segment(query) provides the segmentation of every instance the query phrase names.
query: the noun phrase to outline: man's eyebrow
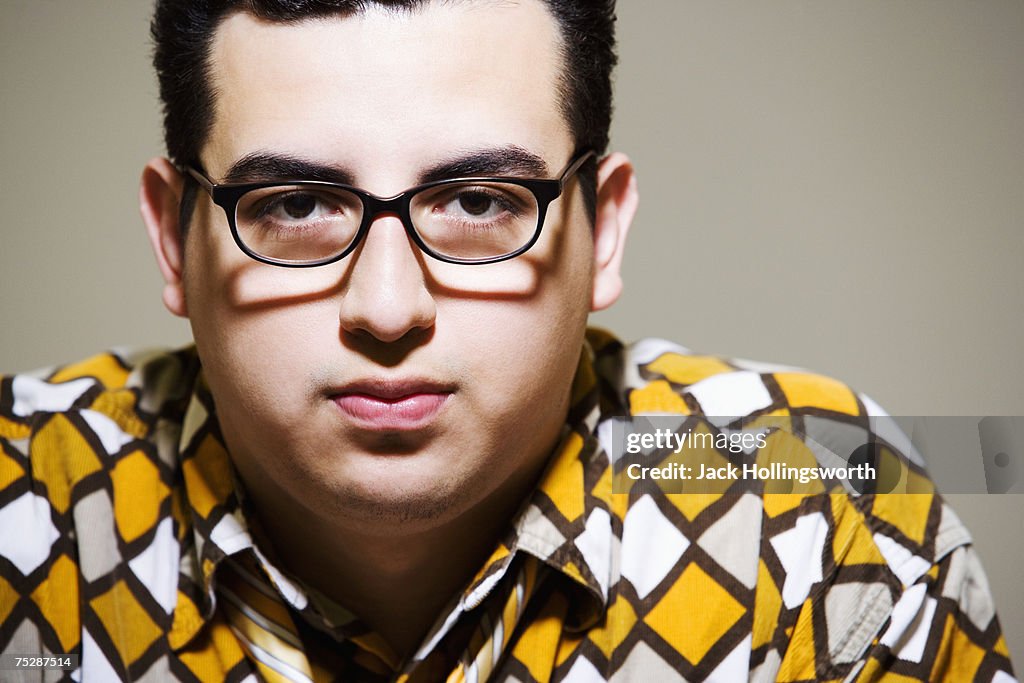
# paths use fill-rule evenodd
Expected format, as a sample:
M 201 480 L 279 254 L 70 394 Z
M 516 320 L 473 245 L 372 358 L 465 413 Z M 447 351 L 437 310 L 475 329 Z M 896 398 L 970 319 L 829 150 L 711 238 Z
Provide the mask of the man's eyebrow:
M 343 168 L 288 155 L 265 152 L 255 152 L 246 155 L 233 163 L 226 173 L 222 183 L 270 182 L 286 180 L 313 180 L 348 185 L 354 184 L 353 174 Z
M 549 177 L 549 168 L 542 157 L 524 148 L 514 145 L 474 150 L 439 162 L 420 173 L 417 184 L 462 177 L 500 176 L 542 178 Z M 355 185 L 354 174 L 343 168 L 290 155 L 268 152 L 254 152 L 244 156 L 232 164 L 225 174 L 222 183 L 249 183 L 303 180 L 321 181 L 347 185 Z
M 474 150 L 442 161 L 427 169 L 420 174 L 418 182 L 422 184 L 442 180 L 461 177 L 502 176 L 537 178 L 549 178 L 549 170 L 543 158 L 527 149 L 514 145 L 503 147 Z

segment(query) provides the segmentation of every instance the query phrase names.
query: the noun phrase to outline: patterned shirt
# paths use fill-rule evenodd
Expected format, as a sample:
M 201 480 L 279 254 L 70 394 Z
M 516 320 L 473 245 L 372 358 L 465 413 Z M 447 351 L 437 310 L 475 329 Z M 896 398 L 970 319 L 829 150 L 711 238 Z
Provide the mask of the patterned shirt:
M 985 576 L 963 526 L 945 502 L 926 485 L 915 495 L 825 493 L 820 483 L 799 493 L 672 494 L 649 486 L 615 494 L 607 440 L 612 417 L 638 414 L 785 416 L 858 430 L 881 408 L 839 382 L 807 372 L 698 355 L 662 340 L 647 340 L 627 348 L 604 331 L 589 330 L 573 385 L 571 409 L 562 435 L 539 482 L 484 565 L 444 610 L 418 650 L 404 662 L 356 616 L 279 569 L 237 482 L 194 349 L 142 354 L 110 353 L 55 370 L 2 378 L 0 397 L 0 652 L 27 655 L 78 653 L 81 667 L 73 671 L 0 671 L 2 680 L 149 681 L 564 681 L 1014 681 Z M 786 448 L 820 460 L 820 450 L 797 440 Z M 911 463 L 909 476 L 926 483 L 922 469 Z

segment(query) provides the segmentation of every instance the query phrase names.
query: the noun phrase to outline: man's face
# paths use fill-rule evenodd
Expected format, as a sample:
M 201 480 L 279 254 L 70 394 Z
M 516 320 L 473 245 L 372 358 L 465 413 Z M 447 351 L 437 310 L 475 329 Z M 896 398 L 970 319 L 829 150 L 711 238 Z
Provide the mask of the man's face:
M 298 270 L 251 261 L 233 243 L 223 212 L 202 194 L 186 242 L 184 282 L 188 314 L 230 451 L 246 482 L 260 492 L 298 502 L 314 514 L 359 522 L 386 519 L 444 521 L 485 503 L 503 489 L 525 484 L 555 442 L 565 415 L 591 297 L 594 245 L 576 181 L 550 207 L 540 241 L 526 254 L 507 262 L 477 266 L 445 264 L 420 253 L 395 215 L 379 216 L 360 248 L 336 264 Z M 217 29 L 211 57 L 216 112 L 200 161 L 211 177 L 222 182 L 235 164 L 251 155 L 290 157 L 344 171 L 354 184 L 379 196 L 391 196 L 421 182 L 429 169 L 468 156 L 501 158 L 500 151 L 515 146 L 543 160 L 548 178 L 560 171 L 575 150 L 556 86 L 562 67 L 556 23 L 540 2 L 433 4 L 409 14 L 372 8 L 360 15 L 287 24 L 262 22 L 244 13 L 232 15 Z M 534 175 L 513 169 L 481 168 L 471 175 Z

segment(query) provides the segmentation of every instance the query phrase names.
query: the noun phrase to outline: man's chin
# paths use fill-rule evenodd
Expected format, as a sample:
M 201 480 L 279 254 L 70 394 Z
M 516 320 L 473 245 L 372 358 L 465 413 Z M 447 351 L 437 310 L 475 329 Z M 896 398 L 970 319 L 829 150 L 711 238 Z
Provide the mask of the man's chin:
M 400 482 L 376 479 L 372 481 L 354 482 L 344 486 L 338 495 L 337 506 L 339 514 L 343 514 L 348 522 L 364 524 L 403 524 L 403 531 L 412 531 L 407 525 L 419 522 L 432 526 L 451 520 L 463 512 L 468 498 L 465 491 L 453 486 L 448 482 L 424 482 L 420 485 L 407 481 Z
M 302 495 L 302 503 L 309 507 L 317 499 L 320 509 L 311 509 L 314 514 L 328 516 L 357 532 L 361 523 L 401 522 L 407 523 L 419 520 L 432 524 L 440 524 L 453 519 L 470 507 L 480 491 L 489 488 L 489 482 L 480 480 L 487 472 L 466 472 L 450 455 L 432 448 L 422 449 L 412 448 L 400 438 L 397 443 L 376 452 L 363 450 L 348 453 L 344 458 L 315 473 L 301 490 L 311 494 L 310 486 L 319 490 L 313 495 Z
M 423 453 L 424 449 L 432 435 L 420 432 L 416 433 L 398 432 L 387 432 L 367 433 L 360 434 L 359 445 L 368 455 L 386 457 L 390 456 L 412 458 Z

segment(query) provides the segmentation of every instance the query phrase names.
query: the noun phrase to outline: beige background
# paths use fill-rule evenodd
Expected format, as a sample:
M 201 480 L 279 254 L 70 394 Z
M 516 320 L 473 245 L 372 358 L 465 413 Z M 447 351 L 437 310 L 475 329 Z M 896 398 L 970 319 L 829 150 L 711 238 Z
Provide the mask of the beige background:
M 1024 269 L 1024 4 L 1020 0 L 879 2 L 620 0 L 620 51 L 614 143 L 637 161 L 643 197 L 626 267 L 627 291 L 619 305 L 595 319 L 628 339 L 650 335 L 672 338 L 697 350 L 800 365 L 836 376 L 871 394 L 895 415 L 1024 415 L 1024 363 L 1020 361 Z M 188 326 L 163 311 L 160 284 L 136 211 L 137 173 L 148 157 L 161 152 L 156 85 L 148 64 L 148 3 L 137 1 L 1 0 L 0 22 L 0 368 L 22 370 L 80 358 L 112 345 L 168 345 L 188 341 Z M 1024 658 L 1024 613 L 1018 576 L 1024 557 L 1024 496 L 952 496 L 975 535 L 993 585 L 1012 652 Z

